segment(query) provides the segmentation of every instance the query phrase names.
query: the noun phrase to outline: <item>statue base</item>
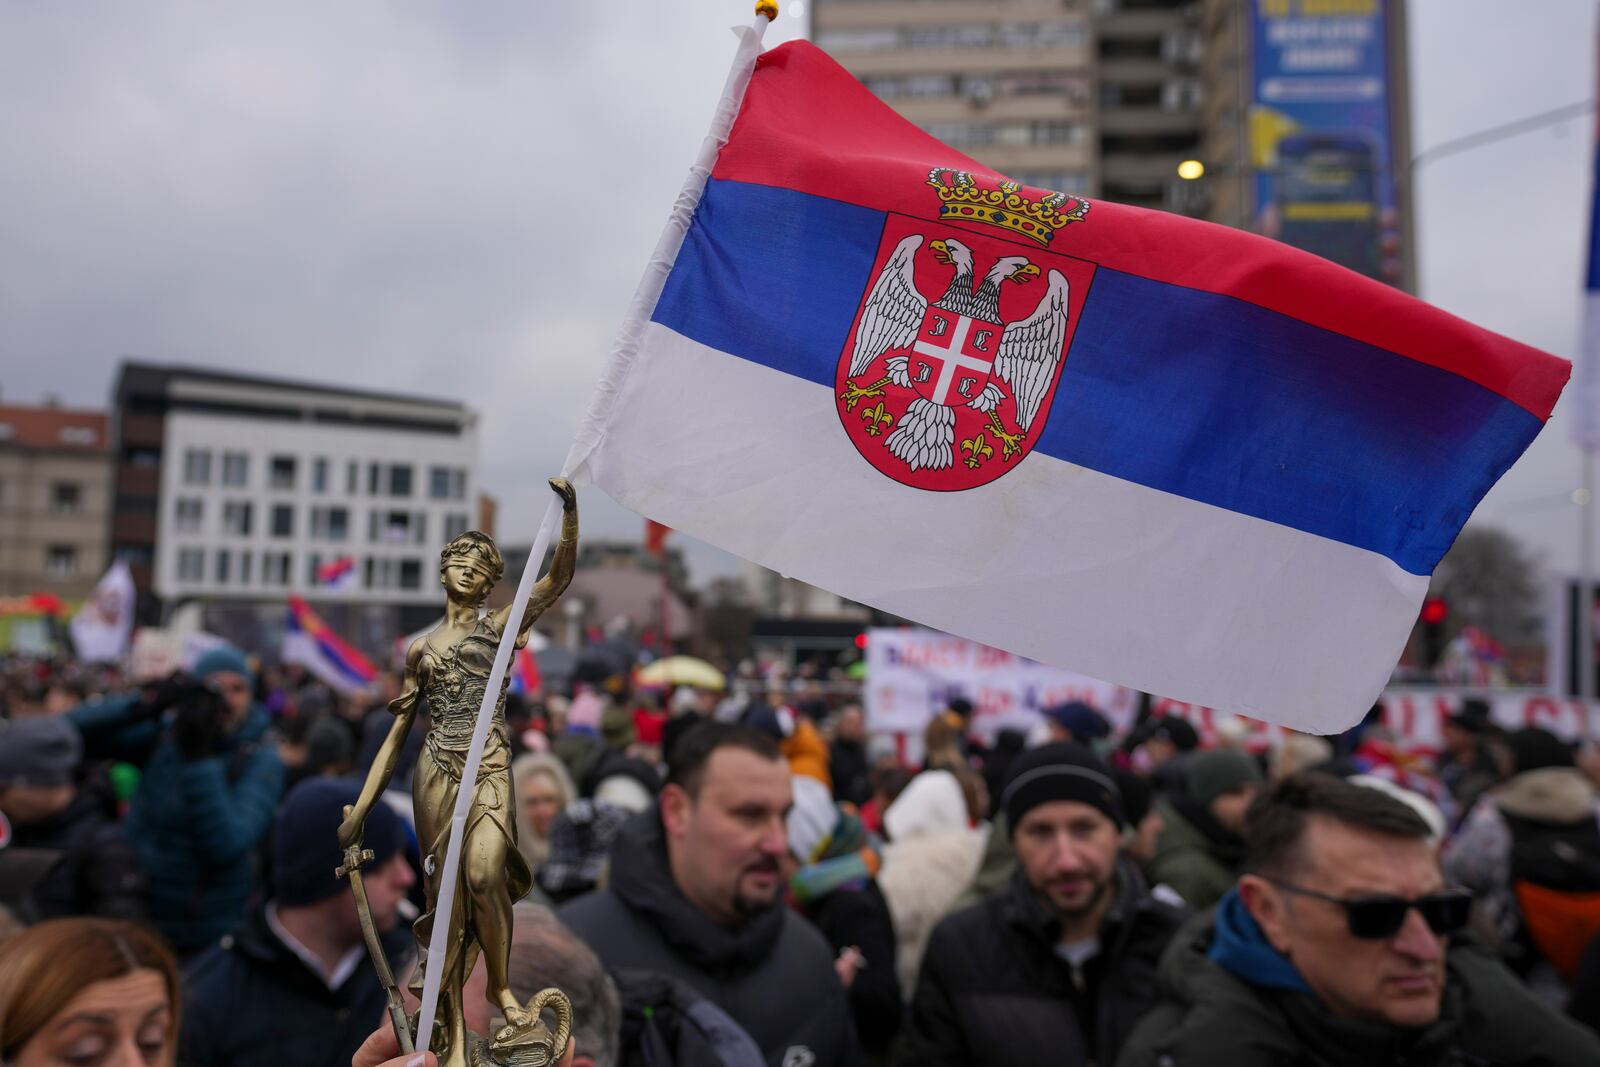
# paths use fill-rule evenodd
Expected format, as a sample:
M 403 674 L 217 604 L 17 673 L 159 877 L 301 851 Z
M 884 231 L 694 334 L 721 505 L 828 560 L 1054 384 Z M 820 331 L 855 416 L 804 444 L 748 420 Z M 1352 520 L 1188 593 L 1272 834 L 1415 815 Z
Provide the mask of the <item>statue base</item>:
M 546 989 L 534 996 L 525 1008 L 531 1020 L 523 1026 L 504 1026 L 491 1039 L 473 1032 L 468 1033 L 467 1062 L 473 1067 L 553 1067 L 560 1062 L 570 1038 L 572 1015 L 570 1001 L 559 989 Z M 437 1046 L 443 1043 L 443 1028 L 436 1022 L 434 1029 L 435 1040 L 431 1048 L 443 1063 L 448 1053 Z M 540 1017 L 547 1008 L 557 1017 L 554 1032 Z M 411 1032 L 416 1033 L 417 1017 L 414 1013 L 409 1019 Z

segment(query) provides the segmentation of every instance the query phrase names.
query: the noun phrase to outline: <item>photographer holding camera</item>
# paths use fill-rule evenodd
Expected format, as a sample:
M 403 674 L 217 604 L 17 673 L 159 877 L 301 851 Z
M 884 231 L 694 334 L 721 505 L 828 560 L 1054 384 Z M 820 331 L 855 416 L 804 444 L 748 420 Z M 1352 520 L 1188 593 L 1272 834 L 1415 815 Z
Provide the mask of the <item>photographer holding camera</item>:
M 254 677 L 243 654 L 229 646 L 207 651 L 188 677 L 174 676 L 135 694 L 81 706 L 66 714 L 82 733 L 88 758 L 122 760 L 139 765 L 144 771 L 126 825 L 147 878 L 148 918 L 183 955 L 208 947 L 235 926 L 257 881 L 255 854 L 271 825 L 284 782 L 284 770 L 273 745 L 267 742 L 268 714 L 252 700 Z

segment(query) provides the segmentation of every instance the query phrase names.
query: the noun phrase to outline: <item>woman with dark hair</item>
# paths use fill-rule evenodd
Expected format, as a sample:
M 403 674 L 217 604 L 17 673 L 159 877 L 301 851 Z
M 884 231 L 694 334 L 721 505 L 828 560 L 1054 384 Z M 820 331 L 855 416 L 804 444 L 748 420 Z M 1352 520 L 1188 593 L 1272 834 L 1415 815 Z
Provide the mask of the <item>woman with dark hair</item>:
M 96 918 L 68 918 L 44 921 L 8 940 L 0 949 L 0 1062 L 20 1067 L 172 1067 L 175 1056 L 180 1001 L 177 963 L 170 949 L 152 931 L 131 922 Z

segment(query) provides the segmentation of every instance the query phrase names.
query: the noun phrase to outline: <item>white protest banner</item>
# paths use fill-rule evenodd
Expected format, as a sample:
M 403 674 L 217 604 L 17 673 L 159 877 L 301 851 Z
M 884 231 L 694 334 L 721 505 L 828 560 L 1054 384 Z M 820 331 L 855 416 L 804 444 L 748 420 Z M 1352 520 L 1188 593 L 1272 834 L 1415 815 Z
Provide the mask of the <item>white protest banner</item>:
M 1114 732 L 1128 729 L 1138 708 L 1136 691 L 1074 673 L 1048 667 L 1016 655 L 936 631 L 917 628 L 868 630 L 865 706 L 870 730 L 881 733 L 905 734 L 918 741 L 928 721 L 958 696 L 974 703 L 973 731 L 990 741 L 1002 729 L 1030 730 L 1039 723 L 1042 710 L 1076 699 L 1094 706 L 1111 720 Z
M 1127 732 L 1137 715 L 1138 692 L 1085 676 L 1057 670 L 1011 654 L 939 632 L 917 628 L 869 630 L 864 702 L 871 731 L 905 736 L 910 754 L 920 750 L 921 735 L 930 719 L 946 708 L 952 698 L 963 697 L 974 703 L 974 732 L 989 741 L 1002 729 L 1030 730 L 1038 724 L 1043 709 L 1075 699 L 1092 705 L 1112 722 L 1113 737 Z M 1442 747 L 1444 721 L 1471 698 L 1487 701 L 1491 719 L 1507 731 L 1537 725 L 1569 741 L 1600 740 L 1600 703 L 1589 704 L 1533 688 L 1478 690 L 1455 687 L 1392 687 L 1382 693 L 1380 725 L 1391 730 L 1402 747 L 1427 754 Z M 1151 714 L 1184 716 L 1196 727 L 1206 745 L 1215 744 L 1220 728 L 1231 721 L 1248 751 L 1264 751 L 1274 747 L 1285 732 L 1281 726 L 1159 696 L 1151 698 Z

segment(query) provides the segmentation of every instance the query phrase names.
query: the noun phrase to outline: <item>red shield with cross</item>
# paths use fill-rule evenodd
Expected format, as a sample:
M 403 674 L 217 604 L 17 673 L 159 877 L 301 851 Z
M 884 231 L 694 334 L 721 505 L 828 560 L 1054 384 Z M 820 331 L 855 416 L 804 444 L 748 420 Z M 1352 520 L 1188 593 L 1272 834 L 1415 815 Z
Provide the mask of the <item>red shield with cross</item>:
M 1001 324 L 972 318 L 931 306 L 926 313 L 908 361 L 909 380 L 918 394 L 934 403 L 951 407 L 969 403 L 981 394 L 988 381 L 999 339 L 1003 331 Z
M 981 486 L 1016 468 L 1037 444 L 1050 417 L 1063 366 L 1096 265 L 1052 250 L 1044 242 L 947 213 L 938 221 L 888 213 L 876 259 L 838 363 L 836 401 L 841 423 L 860 455 L 881 473 L 907 486 L 934 491 L 960 491 Z

